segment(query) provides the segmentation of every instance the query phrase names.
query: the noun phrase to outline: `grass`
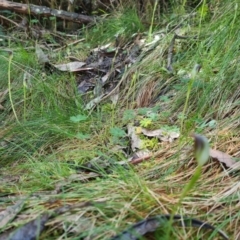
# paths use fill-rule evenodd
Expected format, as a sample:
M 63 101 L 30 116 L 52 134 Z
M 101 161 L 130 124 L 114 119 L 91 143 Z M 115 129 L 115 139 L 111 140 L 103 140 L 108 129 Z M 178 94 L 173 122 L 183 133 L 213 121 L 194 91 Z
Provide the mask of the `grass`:
M 137 14 L 136 9 L 130 7 L 130 9 L 128 6 L 128 10 L 125 9 L 122 11 L 113 12 L 111 17 L 105 19 L 94 27 L 86 30 L 84 33 L 84 37 L 86 37 L 86 41 L 92 45 L 96 45 L 105 43 L 116 40 L 118 44 L 122 44 L 126 43 L 133 33 L 141 32 L 145 30 L 145 26 L 143 24 L 140 20 Z
M 50 220 L 39 239 L 107 239 L 125 229 L 131 224 L 150 216 L 171 213 L 179 202 L 184 187 L 190 180 L 197 166 L 192 153 L 189 149 L 192 143 L 188 133 L 196 131 L 207 136 L 212 147 L 230 154 L 239 160 L 240 119 L 239 56 L 239 34 L 237 20 L 240 13 L 238 5 L 232 2 L 225 1 L 211 10 L 212 18 L 189 17 L 177 16 L 172 24 L 176 24 L 182 21 L 182 29 L 189 38 L 176 41 L 173 62 L 174 75 L 168 73 L 165 68 L 167 61 L 167 53 L 174 31 L 166 31 L 155 47 L 143 53 L 141 61 L 134 64 L 125 72 L 120 96 L 121 102 L 113 109 L 105 102 L 89 115 L 84 109 L 83 99 L 78 95 L 74 78 L 69 74 L 47 74 L 43 79 L 41 66 L 35 62 L 35 53 L 21 49 L 13 52 L 12 65 L 8 84 L 8 55 L 3 52 L 0 56 L 0 88 L 2 92 L 11 84 L 12 104 L 9 97 L 2 103 L 5 109 L 0 116 L 1 122 L 0 136 L 1 140 L 0 210 L 12 205 L 19 199 L 24 199 L 24 207 L 15 219 L 4 227 L 1 231 L 22 225 L 46 211 L 50 211 L 65 204 L 73 206 L 80 203 L 91 202 L 89 206 L 75 208 Z M 240 233 L 239 192 L 239 170 L 235 172 L 224 168 L 218 161 L 212 161 L 203 167 L 201 175 L 195 186 L 182 201 L 176 212 L 206 221 L 226 232 L 231 239 L 237 239 Z M 134 119 L 123 120 L 124 112 L 130 109 L 145 107 L 159 106 L 159 118 L 156 124 L 182 127 L 181 138 L 172 143 L 158 145 L 160 153 L 158 157 L 128 168 L 113 165 L 106 171 L 100 166 L 96 177 L 78 170 L 81 165 L 97 157 L 107 162 L 122 161 L 125 157 L 120 150 L 115 150 L 116 142 L 125 140 L 119 135 L 116 139 L 112 130 L 116 128 L 126 130 L 125 125 Z M 127 12 L 123 14 L 116 13 L 109 19 L 88 31 L 86 37 L 93 46 L 114 39 L 114 35 L 126 27 L 121 36 L 127 39 L 134 33 L 145 30 L 134 12 Z M 218 239 L 215 232 L 207 236 L 197 230 L 174 228 L 171 239 L 214 239 Z M 196 63 L 201 64 L 202 69 L 193 80 L 187 76 Z M 31 79 L 24 84 L 23 79 L 25 71 L 31 71 Z M 87 117 L 79 121 L 71 121 L 72 117 L 80 116 Z M 206 125 L 211 119 L 217 123 L 213 127 Z M 13 105 L 20 124 L 15 121 Z M 189 81 L 193 81 L 189 89 Z

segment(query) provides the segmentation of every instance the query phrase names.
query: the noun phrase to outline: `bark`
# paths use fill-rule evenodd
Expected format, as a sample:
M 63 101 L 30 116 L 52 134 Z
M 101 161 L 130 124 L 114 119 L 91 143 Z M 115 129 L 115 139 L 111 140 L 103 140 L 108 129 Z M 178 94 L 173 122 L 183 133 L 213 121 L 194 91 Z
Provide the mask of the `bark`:
M 86 24 L 94 21 L 94 18 L 89 16 L 61 10 L 52 9 L 47 7 L 34 5 L 32 4 L 24 4 L 2 0 L 0 2 L 0 9 L 3 9 L 12 11 L 24 14 L 28 14 L 44 16 L 53 16 L 66 20 L 78 23 L 84 23 Z

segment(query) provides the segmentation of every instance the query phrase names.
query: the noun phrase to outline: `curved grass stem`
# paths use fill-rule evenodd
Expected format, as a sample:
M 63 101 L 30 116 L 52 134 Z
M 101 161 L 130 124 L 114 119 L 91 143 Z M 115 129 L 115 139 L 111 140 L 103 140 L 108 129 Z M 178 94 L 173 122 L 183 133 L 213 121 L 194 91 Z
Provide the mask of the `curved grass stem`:
M 12 97 L 11 86 L 11 65 L 13 56 L 12 52 L 10 52 L 8 64 L 8 84 L 9 94 L 9 98 L 12 110 L 13 110 L 14 115 L 17 122 L 18 123 L 20 124 L 19 120 L 17 116 L 13 101 Z

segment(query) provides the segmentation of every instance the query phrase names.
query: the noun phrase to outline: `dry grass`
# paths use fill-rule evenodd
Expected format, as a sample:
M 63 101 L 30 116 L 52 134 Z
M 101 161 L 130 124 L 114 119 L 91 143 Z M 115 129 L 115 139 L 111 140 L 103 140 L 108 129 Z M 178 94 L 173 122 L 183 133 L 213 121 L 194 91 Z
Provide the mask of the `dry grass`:
M 1 147 L 1 152 L 4 163 L 1 169 L 0 188 L 0 212 L 20 200 L 24 201 L 24 206 L 13 221 L 9 222 L 1 231 L 7 231 L 24 224 L 42 214 L 66 205 L 66 210 L 50 219 L 40 239 L 109 239 L 130 225 L 147 217 L 171 213 L 180 200 L 182 191 L 193 175 L 197 166 L 191 150 L 192 144 L 189 133 L 195 131 L 205 135 L 210 141 L 211 147 L 230 154 L 237 162 L 240 158 L 240 150 L 239 65 L 237 60 L 239 41 L 238 30 L 233 23 L 231 30 L 227 27 L 233 16 L 240 10 L 228 7 L 226 13 L 216 12 L 210 25 L 203 26 L 200 34 L 197 23 L 185 33 L 191 38 L 180 42 L 174 52 L 174 75 L 166 71 L 169 46 L 174 32 L 164 32 L 157 44 L 146 49 L 141 56 L 141 60 L 129 68 L 124 75 L 120 93 L 121 101 L 115 110 L 104 110 L 107 105 L 99 106 L 86 122 L 75 125 L 69 121 L 70 117 L 79 114 L 87 114 L 81 108 L 82 100 L 71 91 L 70 98 L 66 85 L 50 76 L 49 81 L 41 82 L 38 75 L 35 91 L 31 92 L 28 99 L 24 99 L 28 113 L 21 126 L 5 123 L 6 127 L 0 131 L 0 136 L 8 135 Z M 206 221 L 227 233 L 232 240 L 240 240 L 240 169 L 229 169 L 216 160 L 211 160 L 203 168 L 202 174 L 196 185 L 182 201 L 176 213 Z M 158 156 L 128 168 L 112 166 L 107 172 L 101 169 L 96 173 L 80 170 L 81 165 L 99 156 L 108 162 L 126 159 L 119 151 L 113 150 L 116 146 L 108 131 L 113 125 L 125 129 L 125 123 L 122 119 L 124 110 L 141 107 L 151 107 L 156 104 L 160 106 L 159 119 L 156 124 L 182 127 L 181 138 L 171 143 L 159 143 Z M 219 239 L 216 234 L 207 233 L 194 229 L 182 229 L 175 227 L 172 239 Z M 195 63 L 201 62 L 202 69 L 195 84 L 191 89 L 190 99 L 185 116 L 181 116 L 185 104 L 189 78 L 187 77 Z M 77 132 L 91 133 L 91 138 L 81 141 L 75 137 Z M 14 95 L 17 102 L 23 97 L 20 86 Z M 184 18 L 186 27 L 199 19 Z M 212 127 L 206 124 L 215 119 L 216 125 Z M 24 109 L 18 105 L 18 113 L 20 117 Z M 199 35 L 200 41 L 195 41 L 191 36 Z M 9 115 L 4 121 L 13 119 L 10 110 Z M 181 117 L 185 117 L 181 126 Z M 40 110 L 39 101 L 42 105 Z

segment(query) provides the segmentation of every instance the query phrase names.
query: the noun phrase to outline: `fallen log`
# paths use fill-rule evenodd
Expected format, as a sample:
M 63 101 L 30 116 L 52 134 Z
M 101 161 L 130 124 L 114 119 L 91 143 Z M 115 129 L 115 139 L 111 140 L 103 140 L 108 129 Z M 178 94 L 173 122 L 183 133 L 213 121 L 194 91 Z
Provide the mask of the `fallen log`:
M 40 6 L 31 4 L 24 4 L 2 0 L 0 2 L 0 9 L 8 10 L 13 11 L 18 13 L 45 16 L 53 16 L 66 20 L 73 22 L 80 23 L 86 23 L 84 24 L 90 23 L 94 21 L 94 18 L 86 15 L 74 13 L 75 12 L 70 12 L 61 10 L 53 9 L 44 6 Z

